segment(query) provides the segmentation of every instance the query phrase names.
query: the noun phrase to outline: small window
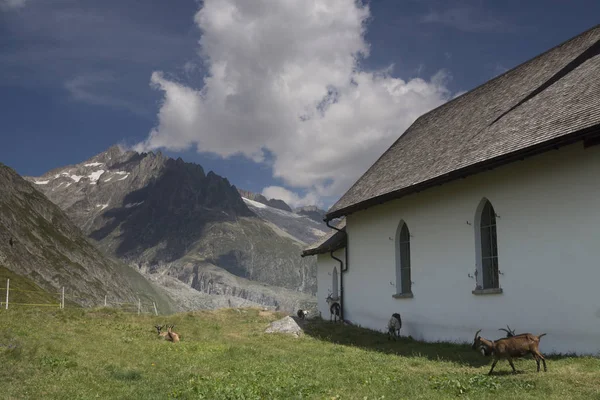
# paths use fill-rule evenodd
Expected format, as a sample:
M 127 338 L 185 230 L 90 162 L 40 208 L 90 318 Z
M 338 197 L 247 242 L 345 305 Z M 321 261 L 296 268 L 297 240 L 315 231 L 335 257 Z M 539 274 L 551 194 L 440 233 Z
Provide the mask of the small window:
M 496 215 L 492 204 L 486 199 L 481 210 L 479 227 L 480 249 L 479 263 L 481 276 L 479 283 L 482 289 L 495 289 L 499 288 L 498 250 L 497 242 L 496 221 Z
M 408 294 L 412 293 L 411 288 L 411 277 L 410 254 L 410 233 L 407 225 L 402 221 L 397 233 L 396 246 L 396 288 L 397 294 Z

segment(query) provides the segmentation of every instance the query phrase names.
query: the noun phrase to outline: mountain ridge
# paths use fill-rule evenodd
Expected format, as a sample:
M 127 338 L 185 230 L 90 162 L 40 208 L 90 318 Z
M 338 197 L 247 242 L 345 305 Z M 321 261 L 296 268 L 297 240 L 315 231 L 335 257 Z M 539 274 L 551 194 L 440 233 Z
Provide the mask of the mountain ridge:
M 276 198 L 267 199 L 264 195 L 255 193 L 244 189 L 238 189 L 238 191 L 242 197 L 251 200 L 258 202 L 271 207 L 297 214 L 306 216 L 317 222 L 322 222 L 327 211 L 321 209 L 315 205 L 310 205 L 293 208 L 284 201 Z
M 211 171 L 206 174 L 201 166 L 165 156 L 160 152 L 138 153 L 113 146 L 106 151 L 98 154 L 78 164 L 52 170 L 39 177 L 26 177 L 63 210 L 104 251 L 137 268 L 151 278 L 153 274 L 174 278 L 203 293 L 210 294 L 206 285 L 193 286 L 203 273 L 210 270 L 213 282 L 222 286 L 219 295 L 257 299 L 267 306 L 292 308 L 299 304 L 313 301 L 316 290 L 316 265 L 313 260 L 302 259 L 298 256 L 304 244 L 319 237 L 326 229 L 313 226 L 314 221 L 287 211 L 278 210 L 301 219 L 293 223 L 280 215 L 275 216 L 275 222 L 269 220 L 265 213 L 261 216 L 243 200 L 238 189 L 227 180 Z M 247 280 L 228 279 L 229 273 Z M 261 285 L 266 285 L 261 296 Z M 290 297 L 290 290 L 297 295 Z

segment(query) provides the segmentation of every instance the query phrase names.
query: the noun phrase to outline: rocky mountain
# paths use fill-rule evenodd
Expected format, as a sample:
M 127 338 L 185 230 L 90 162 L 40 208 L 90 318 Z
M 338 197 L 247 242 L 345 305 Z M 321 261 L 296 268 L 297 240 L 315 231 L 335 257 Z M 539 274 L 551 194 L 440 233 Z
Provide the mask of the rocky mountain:
M 316 289 L 315 260 L 303 260 L 298 255 L 307 238 L 317 238 L 319 233 L 307 224 L 308 235 L 301 233 L 302 229 L 286 229 L 255 212 L 227 180 L 211 172 L 207 173 L 198 165 L 167 157 L 159 153 L 137 153 L 114 146 L 82 163 L 53 170 L 40 177 L 28 177 L 30 181 L 65 212 L 103 250 L 136 267 L 156 282 L 173 291 L 183 283 L 197 292 L 213 297 L 197 298 L 189 303 L 203 303 L 206 309 L 219 304 L 243 301 L 291 310 L 301 304 L 313 301 Z M 313 222 L 307 218 L 301 217 L 309 224 Z
M 161 289 L 150 283 L 139 272 L 120 262 L 106 256 L 93 245 L 76 225 L 70 221 L 63 211 L 9 167 L 0 164 L 0 246 L 0 269 L 5 268 L 32 281 L 45 290 L 57 293 L 64 286 L 69 299 L 84 306 L 97 306 L 103 304 L 105 294 L 112 301 L 136 303 L 138 298 L 146 302 L 155 301 L 162 312 L 169 312 L 173 310 L 173 304 Z
M 315 206 L 305 206 L 294 209 L 294 213 L 305 216 L 313 220 L 318 222 L 322 222 L 326 214 L 326 210 L 323 210 Z
M 254 193 L 246 190 L 238 189 L 238 191 L 242 197 L 265 205 L 285 211 L 307 217 L 313 220 L 323 224 L 322 228 L 327 232 L 329 228 L 323 223 L 323 219 L 326 213 L 327 212 L 313 205 L 300 207 L 293 209 L 281 199 L 268 199 L 263 195 Z
M 310 218 L 290 211 L 285 211 L 279 208 L 266 205 L 263 203 L 243 197 L 244 202 L 253 212 L 264 220 L 274 225 L 279 229 L 283 231 L 290 236 L 304 244 L 313 243 L 322 236 L 326 234 L 328 227 L 322 222 L 317 222 Z
M 248 199 L 261 203 L 265 205 L 285 211 L 292 212 L 292 208 L 284 201 L 280 199 L 268 199 L 264 196 L 260 194 L 253 193 L 249 191 L 238 189 L 238 191 L 242 197 Z

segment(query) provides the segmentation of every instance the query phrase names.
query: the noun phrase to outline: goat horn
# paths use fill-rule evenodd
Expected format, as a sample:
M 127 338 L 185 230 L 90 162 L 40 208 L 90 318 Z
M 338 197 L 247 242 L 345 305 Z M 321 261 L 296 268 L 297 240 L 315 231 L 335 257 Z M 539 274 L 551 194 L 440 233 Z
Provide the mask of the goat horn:
M 482 329 L 480 329 L 475 333 L 474 342 L 477 338 L 479 333 L 480 333 Z

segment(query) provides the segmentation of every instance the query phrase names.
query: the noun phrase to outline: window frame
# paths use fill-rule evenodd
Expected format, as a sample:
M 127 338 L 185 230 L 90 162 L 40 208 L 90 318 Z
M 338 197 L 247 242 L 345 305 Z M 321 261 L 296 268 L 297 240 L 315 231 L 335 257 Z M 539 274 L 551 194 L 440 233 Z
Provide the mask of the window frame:
M 493 294 L 502 293 L 502 289 L 500 285 L 497 222 L 497 215 L 491 201 L 484 197 L 477 208 L 474 226 L 475 230 L 476 258 L 476 288 L 472 294 Z
M 410 230 L 405 221 L 401 221 L 397 227 L 395 245 L 396 256 L 395 263 L 396 287 L 396 292 L 392 297 L 399 298 L 413 298 L 412 285 L 412 274 L 410 240 Z

